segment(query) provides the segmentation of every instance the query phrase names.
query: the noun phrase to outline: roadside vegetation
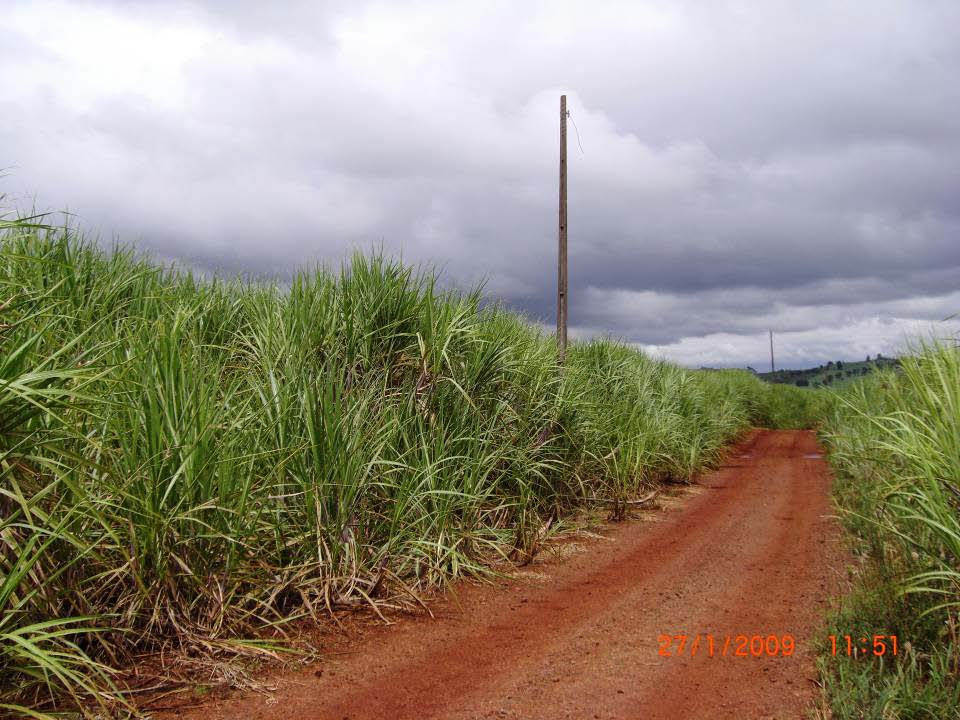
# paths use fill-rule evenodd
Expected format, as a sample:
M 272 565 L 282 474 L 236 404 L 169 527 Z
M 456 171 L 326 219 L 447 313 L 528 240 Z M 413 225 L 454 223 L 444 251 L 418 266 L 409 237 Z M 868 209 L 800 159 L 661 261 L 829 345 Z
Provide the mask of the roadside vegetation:
M 818 427 L 832 406 L 833 396 L 825 391 L 815 391 L 790 385 L 763 383 L 764 389 L 758 424 L 768 428 L 781 429 L 812 429 Z
M 886 368 L 839 394 L 822 432 L 837 475 L 836 496 L 845 524 L 853 534 L 860 563 L 854 591 L 833 621 L 830 633 L 858 638 L 886 634 L 897 634 L 901 651 L 897 657 L 831 657 L 829 647 L 822 652 L 821 673 L 825 687 L 826 712 L 837 718 L 960 718 L 960 472 L 960 350 L 953 344 L 943 342 L 921 345 L 914 354 L 900 359 L 899 368 Z
M 434 272 L 418 271 L 381 256 L 357 256 L 341 270 L 301 272 L 288 286 L 200 280 L 189 273 L 155 266 L 122 249 L 105 254 L 70 230 L 48 228 L 36 220 L 4 223 L 0 255 L 0 712 L 33 715 L 77 706 L 86 714 L 122 712 L 139 698 L 131 677 L 118 672 L 147 652 L 203 658 L 269 652 L 281 646 L 292 622 L 322 618 L 337 607 L 415 602 L 418 592 L 506 561 L 524 562 L 534 555 L 549 529 L 580 506 L 600 502 L 622 516 L 625 502 L 670 479 L 684 481 L 719 458 L 724 446 L 753 424 L 791 424 L 797 411 L 780 391 L 745 372 L 695 372 L 657 361 L 614 341 L 575 343 L 564 368 L 556 365 L 554 339 L 508 311 L 482 305 L 480 293 L 441 290 Z

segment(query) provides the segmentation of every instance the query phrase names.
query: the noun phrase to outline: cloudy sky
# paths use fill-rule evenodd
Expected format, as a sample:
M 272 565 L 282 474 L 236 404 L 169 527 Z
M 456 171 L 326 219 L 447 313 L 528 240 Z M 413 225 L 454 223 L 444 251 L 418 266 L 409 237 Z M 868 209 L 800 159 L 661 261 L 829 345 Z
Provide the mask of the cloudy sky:
M 434 263 L 458 286 L 485 280 L 490 294 L 550 325 L 554 313 L 559 94 L 566 93 L 582 148 L 570 126 L 570 317 L 574 335 L 612 334 L 688 365 L 768 365 L 767 329 L 777 332 L 778 364 L 794 367 L 896 351 L 911 334 L 956 331 L 956 322 L 939 322 L 960 310 L 960 9 L 957 0 L 585 2 L 178 2 L 0 1 L 0 192 L 7 207 L 71 210 L 87 230 L 199 268 L 283 276 L 304 263 L 337 262 L 355 248 L 382 246 L 410 261 Z

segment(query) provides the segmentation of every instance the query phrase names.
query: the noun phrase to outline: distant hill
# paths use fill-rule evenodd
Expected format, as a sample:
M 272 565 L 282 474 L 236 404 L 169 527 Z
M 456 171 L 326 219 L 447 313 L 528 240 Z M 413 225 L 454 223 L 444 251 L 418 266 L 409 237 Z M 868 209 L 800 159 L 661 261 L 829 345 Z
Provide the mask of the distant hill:
M 802 387 L 828 387 L 846 384 L 869 374 L 879 368 L 893 367 L 899 365 L 899 360 L 895 358 L 888 358 L 878 354 L 875 358 L 857 362 L 851 361 L 831 361 L 823 365 L 807 369 L 797 370 L 778 370 L 774 372 L 756 373 L 759 378 L 768 382 L 782 384 L 790 384 Z

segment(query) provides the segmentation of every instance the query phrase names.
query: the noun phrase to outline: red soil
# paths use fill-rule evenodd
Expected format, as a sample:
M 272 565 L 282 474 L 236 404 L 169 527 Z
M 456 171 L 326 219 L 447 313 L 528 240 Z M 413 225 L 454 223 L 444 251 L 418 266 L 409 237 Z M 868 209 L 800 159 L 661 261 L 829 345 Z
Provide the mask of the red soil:
M 732 450 L 724 467 L 702 478 L 687 500 L 645 522 L 623 523 L 564 560 L 545 558 L 513 580 L 494 586 L 461 586 L 456 596 L 431 605 L 437 619 L 407 617 L 392 625 L 372 628 L 348 645 L 348 651 L 308 668 L 268 679 L 278 685 L 273 695 L 238 695 L 168 716 L 207 720 L 222 718 L 280 719 L 525 718 L 803 718 L 818 696 L 812 644 L 829 598 L 840 591 L 843 551 L 829 501 L 830 474 L 811 432 L 757 431 Z M 726 635 L 793 635 L 797 649 L 791 657 L 733 657 L 736 642 L 720 657 Z M 709 658 L 705 637 L 694 658 L 688 645 L 683 657 L 658 655 L 659 634 L 713 635 L 716 656 Z

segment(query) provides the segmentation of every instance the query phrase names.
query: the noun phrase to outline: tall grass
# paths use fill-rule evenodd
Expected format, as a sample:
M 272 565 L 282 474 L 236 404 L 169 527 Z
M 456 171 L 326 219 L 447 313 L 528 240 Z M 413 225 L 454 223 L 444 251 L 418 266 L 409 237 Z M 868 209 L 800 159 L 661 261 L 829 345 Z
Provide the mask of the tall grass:
M 838 472 L 837 497 L 848 526 L 855 534 L 863 564 L 863 577 L 841 620 L 849 626 L 842 633 L 897 633 L 909 650 L 899 662 L 882 664 L 859 662 L 824 668 L 836 716 L 891 718 L 960 716 L 960 638 L 957 631 L 960 608 L 960 349 L 949 342 L 923 343 L 912 356 L 901 359 L 901 371 L 886 370 L 842 393 L 824 432 L 832 461 Z
M 589 501 L 622 501 L 666 478 L 687 479 L 717 458 L 724 444 L 767 416 L 772 390 L 746 373 L 685 371 L 610 341 L 574 344 L 563 369 L 556 364 L 553 340 L 499 307 L 483 307 L 479 293 L 443 291 L 432 273 L 407 267 L 381 256 L 357 256 L 337 273 L 320 269 L 299 274 L 288 287 L 199 280 L 189 273 L 153 266 L 121 248 L 105 254 L 73 232 L 18 221 L 3 229 L 0 274 L 3 307 L 0 385 L 0 702 L 39 712 L 80 697 L 108 704 L 122 696 L 111 684 L 132 653 L 163 648 L 198 654 L 257 646 L 255 639 L 298 618 L 318 617 L 338 606 L 369 603 L 480 572 L 500 559 L 524 560 L 533 554 L 548 522 Z

